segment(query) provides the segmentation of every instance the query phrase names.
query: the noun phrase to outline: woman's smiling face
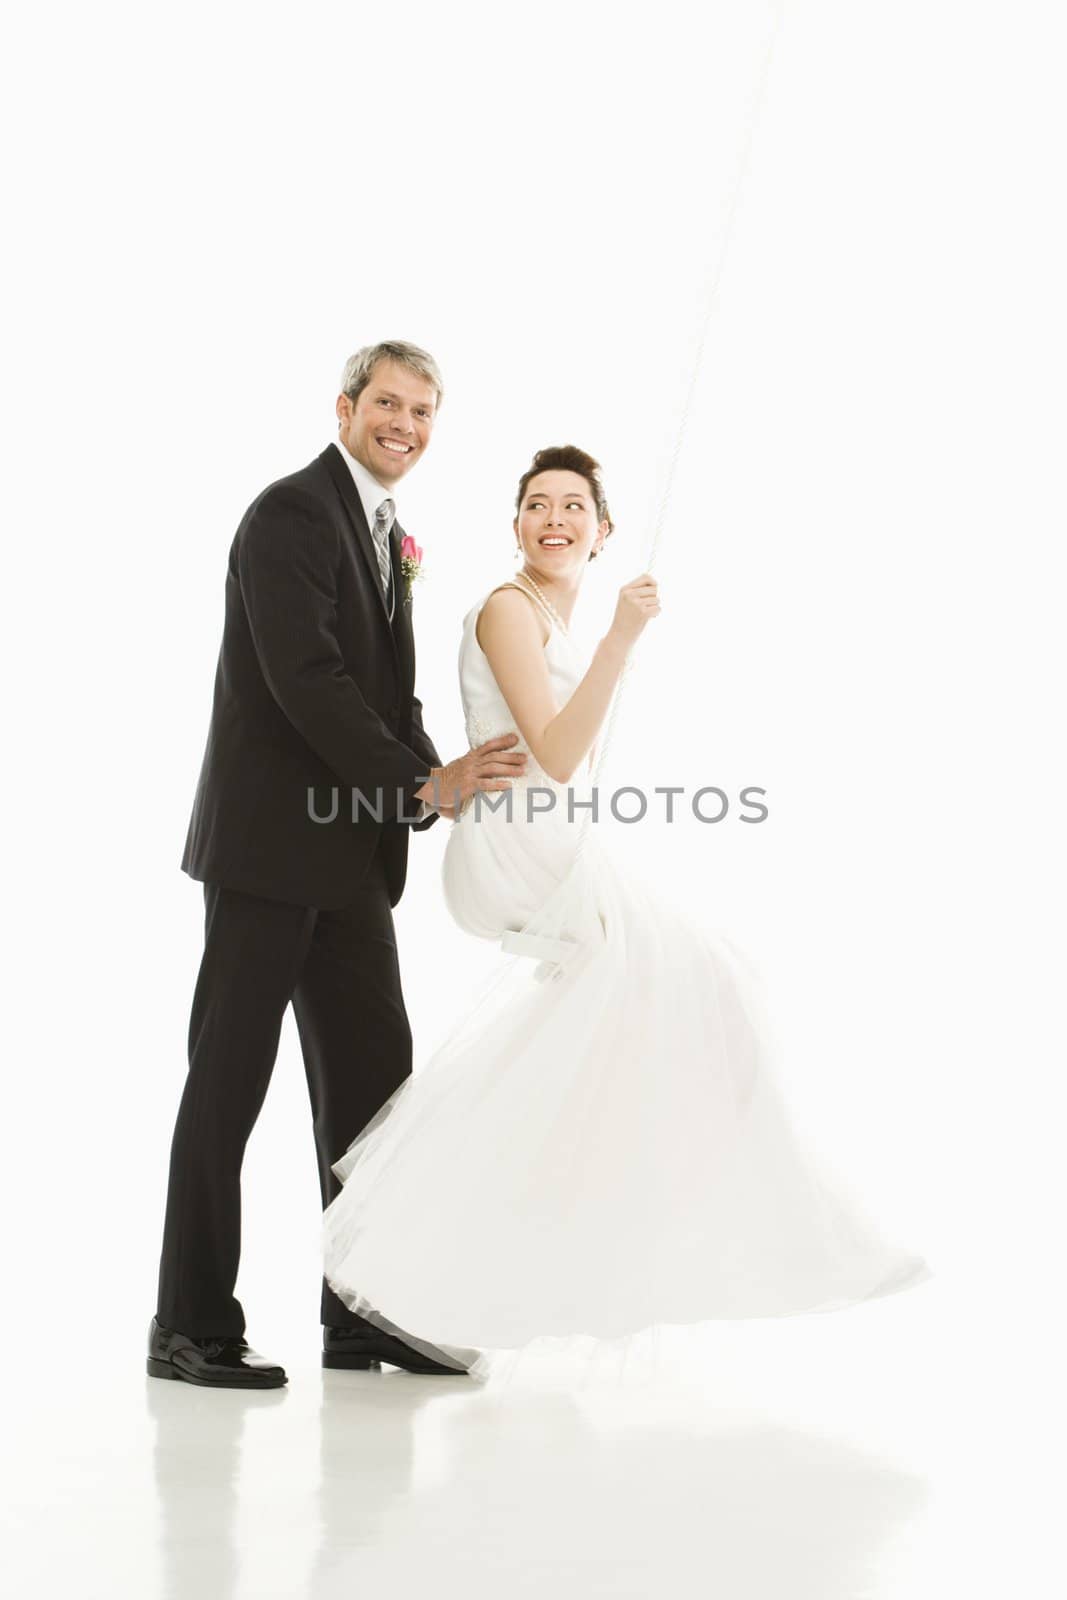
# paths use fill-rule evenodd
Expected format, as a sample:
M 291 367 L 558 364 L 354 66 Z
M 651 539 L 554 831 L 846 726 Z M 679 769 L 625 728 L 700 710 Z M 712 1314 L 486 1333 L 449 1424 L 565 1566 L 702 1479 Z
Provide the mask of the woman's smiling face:
M 532 478 L 528 484 L 514 525 L 519 544 L 528 564 L 553 578 L 577 576 L 589 561 L 591 552 L 601 547 L 607 524 L 598 525 L 595 500 L 590 485 L 580 473 L 566 470 L 546 470 Z

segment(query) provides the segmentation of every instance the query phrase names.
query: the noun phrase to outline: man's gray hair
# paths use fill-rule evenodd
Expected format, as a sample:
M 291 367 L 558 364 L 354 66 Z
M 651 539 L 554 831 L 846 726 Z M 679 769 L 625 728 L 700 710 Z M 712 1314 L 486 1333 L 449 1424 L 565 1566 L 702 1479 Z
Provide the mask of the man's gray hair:
M 362 347 L 346 361 L 341 378 L 341 391 L 354 403 L 369 382 L 376 364 L 382 360 L 394 361 L 427 381 L 435 388 L 438 406 L 443 398 L 443 383 L 438 366 L 430 354 L 416 345 L 403 341 L 388 341 Z

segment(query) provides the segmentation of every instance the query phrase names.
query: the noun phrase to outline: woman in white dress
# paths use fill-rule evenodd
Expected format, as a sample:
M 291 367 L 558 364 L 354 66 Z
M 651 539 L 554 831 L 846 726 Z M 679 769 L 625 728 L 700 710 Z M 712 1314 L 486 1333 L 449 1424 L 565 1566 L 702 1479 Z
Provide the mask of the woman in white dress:
M 612 530 L 598 466 L 585 452 L 566 446 L 539 452 L 519 486 L 514 527 L 522 564 L 514 579 L 490 590 L 465 617 L 458 668 L 470 745 L 517 728 L 528 757 L 526 774 L 505 793 L 473 798 L 452 825 L 443 868 L 446 903 L 461 928 L 516 952 L 425 1067 L 402 1086 L 333 1168 L 345 1184 L 323 1218 L 324 1275 L 350 1308 L 422 1349 L 483 1370 L 470 1347 L 515 1349 L 540 1336 L 619 1337 L 654 1325 L 832 1310 L 910 1286 L 931 1275 L 925 1260 L 891 1245 L 826 1176 L 795 1136 L 774 1083 L 755 976 L 729 939 L 691 921 L 614 863 L 581 817 L 591 797 L 590 755 L 632 646 L 660 609 L 656 582 L 645 573 L 622 588 L 611 627 L 588 663 L 581 659 L 567 629 L 586 572 Z

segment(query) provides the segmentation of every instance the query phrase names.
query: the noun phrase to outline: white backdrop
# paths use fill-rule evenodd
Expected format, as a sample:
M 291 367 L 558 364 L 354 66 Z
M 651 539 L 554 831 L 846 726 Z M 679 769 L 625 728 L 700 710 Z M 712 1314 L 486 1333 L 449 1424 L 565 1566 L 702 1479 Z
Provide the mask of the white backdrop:
M 620 584 L 642 570 L 711 263 L 716 259 L 772 12 L 766 4 L 429 6 L 400 8 L 62 6 L 18 23 L 4 70 L 11 172 L 5 345 L 8 957 L 5 1251 L 16 1345 L 44 1317 L 88 1319 L 135 1358 L 153 1308 L 169 1146 L 202 934 L 202 892 L 177 869 L 208 721 L 228 546 L 243 508 L 264 483 L 307 462 L 333 436 L 337 375 L 351 349 L 380 337 L 413 338 L 438 356 L 447 393 L 430 452 L 400 491 L 401 518 L 427 550 L 415 618 L 426 724 L 448 757 L 464 746 L 454 666 L 461 614 L 510 568 L 515 480 L 539 445 L 573 440 L 600 456 L 619 532 L 590 572 L 579 615 L 594 640 Z M 1061 599 L 1064 282 L 1059 54 L 1053 7 L 815 1 L 785 8 L 659 567 L 665 611 L 641 644 L 608 780 L 767 788 L 769 821 L 614 830 L 674 892 L 697 898 L 764 966 L 784 1040 L 787 1083 L 819 1144 L 859 1177 L 874 1209 L 984 1307 L 1007 1299 L 1040 1330 L 1054 1299 L 1062 1125 Z M 259 1348 L 313 1353 L 318 1337 L 318 1197 L 309 1113 L 294 1029 L 287 1023 L 277 1070 L 244 1167 L 245 1243 L 239 1289 Z M 397 930 L 420 1063 L 493 953 L 453 929 L 439 901 L 445 823 L 414 842 Z

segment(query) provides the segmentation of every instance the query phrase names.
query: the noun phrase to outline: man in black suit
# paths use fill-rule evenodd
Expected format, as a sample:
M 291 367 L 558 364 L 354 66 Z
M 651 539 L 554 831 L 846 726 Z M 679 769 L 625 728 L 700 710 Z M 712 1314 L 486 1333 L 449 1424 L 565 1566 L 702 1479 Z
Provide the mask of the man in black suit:
M 174 1131 L 157 1303 L 149 1335 L 149 1373 L 219 1387 L 274 1387 L 286 1382 L 285 1371 L 250 1349 L 235 1287 L 240 1249 L 240 1171 L 247 1140 L 266 1095 L 286 1006 L 293 1004 L 309 1086 L 323 1208 L 341 1191 L 331 1166 L 411 1071 L 411 1037 L 402 996 L 392 914 L 404 887 L 409 831 L 424 829 L 478 791 L 504 789 L 526 766 L 512 733 L 444 765 L 423 726 L 415 679 L 410 586 L 403 575 L 393 490 L 428 446 L 443 387 L 435 362 L 415 345 L 393 342 L 364 348 L 347 362 L 337 403 L 339 437 L 308 466 L 270 485 L 252 502 L 237 531 L 229 555 L 224 626 L 210 730 L 181 866 L 205 886 L 205 947 L 189 1024 L 189 1070 Z M 384 1360 L 416 1371 L 449 1371 L 358 1317 L 322 1281 L 323 1365 L 368 1368 Z

